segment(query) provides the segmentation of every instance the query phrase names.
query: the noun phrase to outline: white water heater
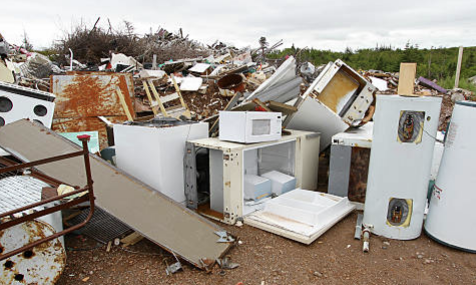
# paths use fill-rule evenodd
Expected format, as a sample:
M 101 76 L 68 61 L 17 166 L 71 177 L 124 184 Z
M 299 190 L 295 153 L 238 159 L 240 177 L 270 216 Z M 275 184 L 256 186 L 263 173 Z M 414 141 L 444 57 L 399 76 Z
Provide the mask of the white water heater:
M 458 249 L 476 253 L 476 221 L 474 211 L 474 203 L 476 199 L 476 146 L 476 134 L 474 130 L 474 122 L 476 122 L 476 102 L 456 102 L 445 142 L 445 147 L 438 175 L 430 202 L 429 212 L 425 224 L 425 231 L 428 236 L 439 242 Z
M 370 228 L 372 233 L 393 239 L 406 240 L 414 239 L 420 236 L 422 227 L 434 147 L 442 99 L 437 97 L 406 97 L 395 95 L 377 95 L 376 111 L 374 118 L 373 138 L 369 169 L 367 189 L 364 212 L 364 225 Z

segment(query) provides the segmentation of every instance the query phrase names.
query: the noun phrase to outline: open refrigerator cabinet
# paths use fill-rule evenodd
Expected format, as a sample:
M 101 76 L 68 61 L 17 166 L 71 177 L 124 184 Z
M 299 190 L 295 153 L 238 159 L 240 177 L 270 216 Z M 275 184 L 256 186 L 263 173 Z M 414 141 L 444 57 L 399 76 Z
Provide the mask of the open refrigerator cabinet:
M 239 219 L 257 210 L 262 209 L 267 202 L 274 199 L 270 197 L 254 202 L 246 200 L 244 195 L 245 175 L 260 175 L 274 170 L 296 178 L 296 188 L 313 190 L 317 189 L 317 182 L 320 138 L 319 133 L 289 130 L 290 134 L 276 141 L 251 144 L 244 144 L 221 141 L 217 138 L 211 138 L 188 141 L 185 158 L 185 193 L 188 207 L 210 218 L 229 224 L 234 224 Z
M 366 111 L 373 101 L 373 93 L 377 90 L 374 86 L 358 73 L 349 66 L 339 59 L 334 62 L 328 63 L 317 79 L 311 85 L 302 97 L 312 96 L 317 99 L 325 105 L 341 118 L 345 122 L 351 126 L 359 126 L 365 116 Z
M 298 111 L 287 117 L 283 123 L 284 126 L 292 129 L 321 132 L 321 151 L 328 147 L 331 143 L 332 136 L 336 134 L 344 131 L 350 127 L 357 127 L 369 119 L 370 108 L 374 101 L 374 94 L 377 88 L 369 82 L 362 76 L 341 60 L 337 60 L 329 63 L 312 83 L 303 95 L 299 97 L 294 106 L 298 108 Z

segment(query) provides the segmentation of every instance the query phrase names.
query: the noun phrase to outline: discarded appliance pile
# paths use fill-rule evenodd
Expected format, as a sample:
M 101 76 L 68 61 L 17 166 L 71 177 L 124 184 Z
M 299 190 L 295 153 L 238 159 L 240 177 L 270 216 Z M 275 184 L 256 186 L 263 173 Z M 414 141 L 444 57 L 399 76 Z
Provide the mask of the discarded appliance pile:
M 472 184 L 471 175 L 464 176 L 456 183 L 450 183 L 443 172 L 451 171 L 452 160 L 459 158 L 469 161 L 462 154 L 469 131 L 455 118 L 448 132 L 445 144 L 436 145 L 442 152 L 434 152 L 438 127 L 446 129 L 449 113 L 439 120 L 441 105 L 450 104 L 443 112 L 452 112 L 453 102 L 445 90 L 421 77 L 415 86 L 416 66 L 402 64 L 399 83 L 394 75 L 373 71 L 359 73 L 339 59 L 318 69 L 309 63 L 298 63 L 292 55 L 278 64 L 252 61 L 255 51 L 214 47 L 215 53 L 206 57 L 177 59 L 161 63 L 144 64 L 129 56 L 113 53 L 98 64 L 99 71 L 84 71 L 85 66 L 72 60 L 69 70 L 59 68 L 41 56 L 17 49 L 2 40 L 0 70 L 0 146 L 3 151 L 0 163 L 7 167 L 28 168 L 22 173 L 28 177 L 41 174 L 43 183 L 35 184 L 35 191 L 46 192 L 60 200 L 65 198 L 59 188 L 82 194 L 75 186 L 85 185 L 94 190 L 96 212 L 82 208 L 62 220 L 67 225 L 84 226 L 74 216 L 87 216 L 90 221 L 83 230 L 94 238 L 111 246 L 113 240 L 122 241 L 127 246 L 145 237 L 172 254 L 176 262 L 167 268 L 167 274 L 179 271 L 182 260 L 208 271 L 223 258 L 237 239 L 206 218 L 232 225 L 246 224 L 308 245 L 356 208 L 365 210 L 358 224 L 364 238 L 364 248 L 367 252 L 370 233 L 398 239 L 414 239 L 421 233 L 430 179 L 436 180 L 432 196 L 426 231 L 435 239 L 456 247 L 472 251 L 476 250 L 468 241 L 474 237 L 474 232 L 459 233 L 450 223 L 439 223 L 449 206 L 462 201 L 442 190 L 453 187 L 461 189 Z M 331 147 L 330 173 L 328 193 L 317 192 L 320 154 Z M 49 163 L 51 157 L 66 157 L 81 147 L 89 149 L 86 175 L 80 170 L 83 166 L 80 157 Z M 455 111 L 471 118 L 475 105 L 467 102 L 457 102 Z M 37 195 L 27 203 L 36 203 L 47 198 Z M 38 69 L 47 69 L 49 78 L 45 81 Z M 445 234 L 444 227 L 452 228 L 454 235 Z M 36 278 L 26 271 L 22 273 L 29 280 Z M 16 277 L 5 271 L 3 279 Z M 432 166 L 438 167 L 443 156 L 440 174 Z M 453 214 L 461 218 L 466 214 L 462 211 Z M 38 160 L 47 164 L 29 165 Z M 22 187 L 32 189 L 26 181 Z M 24 204 L 12 206 L 21 210 Z M 27 164 L 15 167 L 20 161 Z M 6 252 L 0 258 L 7 259 Z
M 413 93 L 414 94 L 422 96 L 438 96 L 443 97 L 443 99 L 440 116 L 440 121 L 438 129 L 440 131 L 446 130 L 451 117 L 455 101 L 468 100 L 474 100 L 474 92 L 460 88 L 450 89 L 445 89 L 437 84 L 436 80 L 430 80 L 424 77 L 420 76 L 415 81 Z M 386 72 L 377 70 L 370 70 L 368 71 L 363 71 L 362 75 L 374 84 L 378 89 L 377 94 L 384 94 L 389 95 L 397 93 L 397 89 L 399 82 L 399 74 L 397 73 Z

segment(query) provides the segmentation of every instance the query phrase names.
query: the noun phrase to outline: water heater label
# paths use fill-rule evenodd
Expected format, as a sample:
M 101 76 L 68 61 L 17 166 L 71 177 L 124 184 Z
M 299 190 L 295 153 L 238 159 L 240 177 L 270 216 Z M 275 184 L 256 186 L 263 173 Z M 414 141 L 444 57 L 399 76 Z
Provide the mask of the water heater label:
M 445 146 L 449 148 L 450 147 L 452 146 L 456 138 L 458 131 L 458 126 L 456 123 L 452 122 L 451 121 L 450 125 L 446 139 L 446 141 Z
M 434 187 L 433 194 L 436 199 L 440 201 L 442 199 L 443 189 L 439 188 L 436 184 Z

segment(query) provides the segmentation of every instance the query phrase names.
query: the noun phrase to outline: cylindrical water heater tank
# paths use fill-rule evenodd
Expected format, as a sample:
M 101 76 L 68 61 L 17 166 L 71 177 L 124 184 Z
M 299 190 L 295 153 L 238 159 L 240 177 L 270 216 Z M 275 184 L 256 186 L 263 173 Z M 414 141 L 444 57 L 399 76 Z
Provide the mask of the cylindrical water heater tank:
M 363 223 L 375 234 L 394 239 L 407 240 L 419 237 L 421 233 L 422 227 L 434 147 L 439 115 L 441 106 L 441 98 L 435 97 L 411 97 L 378 95 L 376 105 L 376 112 L 374 116 L 373 138 L 370 161 Z
M 460 249 L 476 253 L 476 216 L 474 209 L 476 198 L 476 134 L 474 126 L 476 119 L 476 103 L 462 101 L 456 102 L 445 142 L 445 147 L 442 160 L 430 203 L 429 211 L 425 225 L 425 233 L 438 242 Z

